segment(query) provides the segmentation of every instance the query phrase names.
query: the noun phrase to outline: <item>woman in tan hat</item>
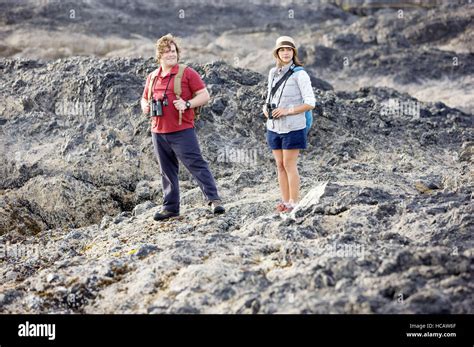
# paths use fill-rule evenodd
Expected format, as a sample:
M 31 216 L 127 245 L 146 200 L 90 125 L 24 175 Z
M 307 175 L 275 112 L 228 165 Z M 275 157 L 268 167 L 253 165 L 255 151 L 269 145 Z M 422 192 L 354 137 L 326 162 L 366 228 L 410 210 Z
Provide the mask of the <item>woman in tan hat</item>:
M 276 66 L 270 70 L 268 80 L 268 92 L 266 102 L 263 108 L 263 112 L 267 119 L 266 125 L 267 129 L 267 141 L 276 161 L 279 185 L 282 199 L 276 206 L 278 212 L 290 212 L 296 205 L 300 198 L 300 179 L 297 167 L 297 161 L 300 150 L 306 149 L 306 121 L 305 112 L 315 107 L 315 99 L 309 75 L 301 68 L 302 64 L 298 58 L 295 41 L 290 36 L 282 36 L 277 39 L 273 54 L 276 61 Z

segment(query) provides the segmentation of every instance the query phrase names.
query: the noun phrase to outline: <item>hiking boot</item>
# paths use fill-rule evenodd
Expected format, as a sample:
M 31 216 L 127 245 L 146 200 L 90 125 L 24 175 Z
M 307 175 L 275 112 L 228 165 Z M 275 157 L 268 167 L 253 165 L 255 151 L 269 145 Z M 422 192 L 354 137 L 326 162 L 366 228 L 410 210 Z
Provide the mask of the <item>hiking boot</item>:
M 214 214 L 222 214 L 225 212 L 225 208 L 222 206 L 222 202 L 219 200 L 212 200 L 214 201 L 210 201 L 209 206 L 210 204 L 211 210 L 212 210 Z
M 170 218 L 173 217 L 179 216 L 179 213 L 177 212 L 168 211 L 163 209 L 163 210 L 156 212 L 153 217 L 155 221 L 162 221 Z

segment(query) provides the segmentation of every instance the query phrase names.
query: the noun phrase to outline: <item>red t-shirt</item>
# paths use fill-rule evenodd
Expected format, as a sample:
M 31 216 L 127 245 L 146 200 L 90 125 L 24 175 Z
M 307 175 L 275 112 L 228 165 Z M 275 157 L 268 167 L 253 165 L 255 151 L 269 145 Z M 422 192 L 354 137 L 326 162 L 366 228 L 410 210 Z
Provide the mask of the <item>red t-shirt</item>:
M 163 106 L 163 116 L 157 117 L 152 117 L 151 126 L 151 131 L 157 133 L 170 133 L 194 127 L 194 111 L 192 108 L 182 112 L 182 124 L 179 126 L 179 112 L 174 106 L 173 101 L 177 99 L 174 93 L 174 78 L 178 72 L 179 66 L 177 63 L 166 76 L 161 77 L 161 67 L 160 67 L 153 87 L 153 91 L 152 95 L 154 100 L 163 100 L 165 89 L 168 101 L 168 106 Z M 184 71 L 182 79 L 182 87 L 181 98 L 186 101 L 192 99 L 193 94 L 197 91 L 204 89 L 206 87 L 203 81 L 197 72 L 189 66 Z M 143 98 L 147 99 L 148 95 L 148 88 L 151 76 L 151 72 L 147 78 L 145 88 L 143 92 Z M 168 89 L 166 88 L 169 81 Z

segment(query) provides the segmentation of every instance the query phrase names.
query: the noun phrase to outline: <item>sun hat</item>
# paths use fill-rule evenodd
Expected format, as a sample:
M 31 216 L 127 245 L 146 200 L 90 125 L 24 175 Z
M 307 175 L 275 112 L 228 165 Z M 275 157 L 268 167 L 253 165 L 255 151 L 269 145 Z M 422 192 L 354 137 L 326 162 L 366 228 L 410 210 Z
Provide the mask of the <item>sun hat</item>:
M 281 48 L 286 47 L 291 48 L 294 50 L 295 56 L 297 51 L 296 49 L 296 45 L 295 42 L 293 38 L 289 36 L 282 36 L 276 39 L 275 47 L 273 50 L 273 56 L 274 54 L 275 58 L 278 58 L 277 51 Z

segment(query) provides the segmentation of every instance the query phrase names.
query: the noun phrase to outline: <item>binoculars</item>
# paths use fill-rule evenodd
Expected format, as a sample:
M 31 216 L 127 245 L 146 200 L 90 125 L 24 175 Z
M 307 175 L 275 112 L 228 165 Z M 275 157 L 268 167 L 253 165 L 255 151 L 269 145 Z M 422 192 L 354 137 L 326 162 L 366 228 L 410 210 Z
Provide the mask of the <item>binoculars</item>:
M 150 117 L 156 117 L 163 116 L 163 112 L 162 101 L 158 100 L 153 100 L 153 98 L 150 102 Z
M 267 103 L 266 106 L 266 108 L 268 116 L 269 119 L 273 119 L 272 112 L 273 110 L 277 108 L 276 105 L 277 104 L 271 103 Z

